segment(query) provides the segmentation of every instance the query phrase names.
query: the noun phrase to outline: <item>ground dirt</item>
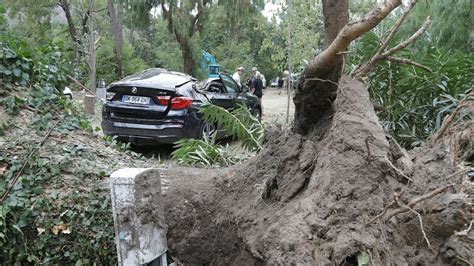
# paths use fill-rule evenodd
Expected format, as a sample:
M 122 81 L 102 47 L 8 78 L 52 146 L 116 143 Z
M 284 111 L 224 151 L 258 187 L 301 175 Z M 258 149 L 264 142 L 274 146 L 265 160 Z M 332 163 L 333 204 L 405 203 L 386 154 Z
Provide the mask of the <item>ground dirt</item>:
M 474 230 L 466 230 L 472 220 L 472 194 L 466 192 L 473 185 L 466 178 L 467 169 L 459 160 L 456 138 L 447 137 L 435 145 L 427 144 L 409 152 L 404 151 L 382 128 L 370 103 L 367 91 L 361 83 L 344 77 L 339 88 L 333 114 L 315 130 L 316 134 L 304 136 L 276 129 L 267 131 L 265 147 L 257 157 L 240 165 L 225 169 L 203 169 L 174 167 L 164 172 L 166 187 L 164 194 L 165 211 L 168 227 L 169 254 L 185 264 L 223 264 L 250 265 L 254 264 L 357 265 L 357 259 L 367 258 L 372 265 L 467 265 L 474 261 L 473 248 Z M 444 187 L 443 192 L 406 207 L 412 200 Z M 471 127 L 459 130 L 472 145 L 472 136 L 465 132 Z M 398 210 L 404 210 L 391 218 L 390 213 Z

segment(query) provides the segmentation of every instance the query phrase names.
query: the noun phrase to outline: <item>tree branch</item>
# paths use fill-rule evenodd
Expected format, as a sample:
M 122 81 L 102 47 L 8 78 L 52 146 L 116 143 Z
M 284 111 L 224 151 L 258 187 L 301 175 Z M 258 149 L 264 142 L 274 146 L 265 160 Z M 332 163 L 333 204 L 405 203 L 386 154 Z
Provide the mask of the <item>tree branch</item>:
M 362 19 L 356 22 L 348 24 L 342 28 L 334 41 L 320 54 L 313 59 L 307 67 L 305 73 L 306 77 L 310 78 L 317 77 L 318 73 L 324 69 L 328 69 L 328 65 L 332 65 L 339 56 L 344 56 L 338 53 L 344 52 L 351 42 L 355 39 L 359 37 L 364 33 L 371 30 L 376 26 L 393 10 L 401 4 L 401 0 L 389 0 L 382 3 L 370 12 Z
M 432 69 L 424 65 L 408 59 L 404 58 L 395 57 L 391 56 L 387 56 L 385 59 L 389 61 L 390 61 L 403 64 L 407 64 L 415 66 L 423 69 L 429 72 L 432 72 Z
M 431 23 L 430 17 L 428 16 L 420 29 L 417 31 L 410 37 L 406 40 L 402 42 L 396 46 L 390 49 L 381 55 L 384 57 L 391 55 L 396 52 L 406 47 L 412 43 L 425 32 Z
M 385 39 L 380 47 L 377 52 L 376 55 L 380 55 L 387 48 L 389 43 L 393 37 L 398 31 L 401 25 L 413 8 L 417 2 L 417 0 L 412 0 L 408 6 L 404 9 L 403 13 L 393 26 L 389 34 Z
M 405 41 L 402 42 L 396 46 L 386 51 L 385 50 L 388 46 L 389 42 L 398 31 L 401 25 L 413 8 L 417 1 L 418 0 L 412 0 L 409 5 L 405 8 L 401 17 L 399 18 L 391 29 L 389 34 L 384 40 L 379 48 L 372 58 L 365 64 L 360 64 L 356 69 L 352 71 L 350 75 L 358 79 L 360 79 L 368 75 L 377 62 L 384 60 L 388 60 L 387 57 L 400 50 L 406 47 L 413 42 L 426 31 L 429 26 L 431 22 L 429 15 L 426 19 L 421 28 Z M 396 62 L 415 65 L 429 71 L 428 68 L 416 63 L 414 64 L 405 60 L 400 60 L 391 58 Z
M 360 64 L 356 69 L 352 71 L 351 76 L 358 75 L 361 77 L 366 76 L 367 74 L 377 62 L 383 59 L 381 55 L 385 50 L 388 46 L 389 43 L 394 36 L 398 31 L 401 25 L 411 11 L 414 6 L 417 2 L 417 0 L 412 0 L 408 6 L 404 10 L 402 14 L 391 29 L 389 33 L 385 38 L 377 51 L 368 62 L 364 64 Z M 364 74 L 358 74 L 362 72 Z

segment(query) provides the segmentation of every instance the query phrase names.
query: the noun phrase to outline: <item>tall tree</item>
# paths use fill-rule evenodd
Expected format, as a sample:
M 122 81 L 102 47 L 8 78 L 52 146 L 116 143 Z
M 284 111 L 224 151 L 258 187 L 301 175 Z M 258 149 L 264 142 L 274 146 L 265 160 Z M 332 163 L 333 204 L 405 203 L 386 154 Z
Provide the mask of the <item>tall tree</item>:
M 193 50 L 192 39 L 195 33 L 201 30 L 201 27 L 205 16 L 210 4 L 211 0 L 176 1 L 168 0 L 161 0 L 160 2 L 164 19 L 167 21 L 169 31 L 175 35 L 176 39 L 179 44 L 183 60 L 183 70 L 188 74 L 195 75 L 196 63 L 196 59 Z
M 96 55 L 95 40 L 94 23 L 93 19 L 94 11 L 94 0 L 89 0 L 89 13 L 88 11 L 89 16 L 87 25 L 88 29 L 88 57 L 89 77 L 90 91 L 95 93 L 96 89 Z M 94 113 L 94 103 L 89 113 Z M 92 102 L 95 103 L 95 98 L 93 98 Z
M 114 44 L 114 50 L 116 65 L 115 71 L 117 76 L 121 78 L 123 74 L 123 24 L 124 1 L 122 0 L 115 1 L 117 3 L 116 7 L 114 4 L 114 0 L 107 0 L 107 6 L 108 12 L 110 19 L 110 24 L 111 34 L 113 38 Z

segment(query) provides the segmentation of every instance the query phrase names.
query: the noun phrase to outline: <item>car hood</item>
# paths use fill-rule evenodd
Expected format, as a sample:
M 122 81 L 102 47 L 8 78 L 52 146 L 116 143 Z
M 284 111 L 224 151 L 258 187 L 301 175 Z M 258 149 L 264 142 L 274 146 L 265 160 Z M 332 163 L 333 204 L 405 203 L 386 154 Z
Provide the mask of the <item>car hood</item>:
M 183 73 L 169 71 L 165 69 L 153 68 L 128 76 L 121 80 L 110 84 L 110 87 L 121 86 L 127 86 L 142 87 L 158 89 L 167 90 L 175 90 L 177 85 L 183 84 L 193 78 L 190 76 Z

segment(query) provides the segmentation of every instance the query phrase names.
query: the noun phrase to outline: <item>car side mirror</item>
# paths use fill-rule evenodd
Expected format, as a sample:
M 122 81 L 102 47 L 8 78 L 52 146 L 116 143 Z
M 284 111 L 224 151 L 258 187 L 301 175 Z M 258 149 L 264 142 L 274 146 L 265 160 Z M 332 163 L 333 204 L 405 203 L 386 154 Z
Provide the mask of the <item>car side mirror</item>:
M 246 85 L 242 85 L 241 90 L 243 91 L 241 92 L 247 93 L 245 92 L 249 92 L 249 90 L 247 86 Z

